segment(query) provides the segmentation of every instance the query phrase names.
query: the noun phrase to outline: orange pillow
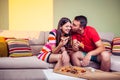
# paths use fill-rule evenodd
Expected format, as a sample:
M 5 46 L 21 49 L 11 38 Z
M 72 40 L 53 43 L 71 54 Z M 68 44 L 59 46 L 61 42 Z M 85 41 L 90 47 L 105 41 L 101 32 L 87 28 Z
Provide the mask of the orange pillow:
M 6 42 L 4 37 L 0 37 L 0 57 L 7 57 L 8 55 L 7 43 Z

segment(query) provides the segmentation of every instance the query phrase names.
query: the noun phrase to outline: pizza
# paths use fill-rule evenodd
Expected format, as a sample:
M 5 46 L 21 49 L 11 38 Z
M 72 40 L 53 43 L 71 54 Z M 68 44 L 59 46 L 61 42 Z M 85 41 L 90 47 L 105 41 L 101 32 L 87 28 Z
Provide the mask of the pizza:
M 67 74 L 78 75 L 86 72 L 86 69 L 81 67 L 73 66 L 66 66 L 62 67 L 59 69 L 54 72 L 56 72 L 64 74 Z
M 84 67 L 70 66 L 66 66 L 62 67 L 53 71 L 56 73 L 58 73 L 64 75 L 73 77 L 82 78 L 89 80 L 120 80 L 120 75 L 115 74 L 107 72 L 106 72 L 99 70 L 95 70 L 93 73 L 92 69 L 94 69 L 89 67 Z

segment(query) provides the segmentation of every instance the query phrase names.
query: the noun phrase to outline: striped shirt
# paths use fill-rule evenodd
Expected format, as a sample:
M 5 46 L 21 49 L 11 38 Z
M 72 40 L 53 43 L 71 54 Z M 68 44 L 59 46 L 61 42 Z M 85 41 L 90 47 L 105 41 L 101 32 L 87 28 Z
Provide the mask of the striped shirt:
M 41 60 L 46 61 L 48 56 L 49 56 L 49 54 L 52 50 L 52 46 L 56 46 L 56 31 L 58 30 L 54 29 L 51 31 L 50 32 L 48 38 L 48 40 L 46 44 L 45 44 L 41 50 L 39 56 L 38 54 L 38 59 L 43 59 Z

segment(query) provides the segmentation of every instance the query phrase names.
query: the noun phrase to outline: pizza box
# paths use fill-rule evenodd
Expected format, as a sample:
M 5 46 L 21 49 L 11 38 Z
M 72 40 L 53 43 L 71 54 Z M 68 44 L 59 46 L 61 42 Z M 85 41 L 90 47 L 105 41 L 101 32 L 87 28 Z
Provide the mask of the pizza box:
M 90 80 L 120 80 L 120 72 L 107 72 L 95 69 L 94 70 L 93 72 L 93 68 L 85 68 L 86 72 L 77 74 L 75 74 L 68 72 L 63 72 L 59 69 L 62 69 L 61 68 L 54 70 L 55 73 L 59 73 L 60 74 L 69 76 L 82 78 Z

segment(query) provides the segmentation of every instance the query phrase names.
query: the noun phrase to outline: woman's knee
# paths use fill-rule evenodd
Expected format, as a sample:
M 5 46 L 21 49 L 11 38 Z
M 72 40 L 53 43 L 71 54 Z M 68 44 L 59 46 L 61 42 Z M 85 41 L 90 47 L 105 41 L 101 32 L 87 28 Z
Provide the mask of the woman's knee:
M 56 62 L 60 59 L 62 58 L 62 54 L 51 54 L 49 58 L 49 62 Z

